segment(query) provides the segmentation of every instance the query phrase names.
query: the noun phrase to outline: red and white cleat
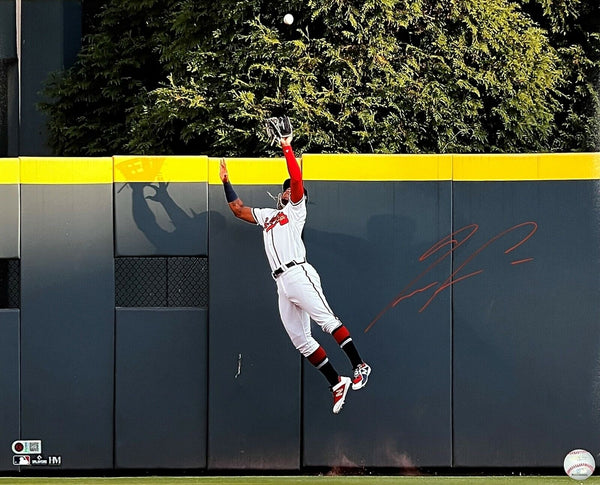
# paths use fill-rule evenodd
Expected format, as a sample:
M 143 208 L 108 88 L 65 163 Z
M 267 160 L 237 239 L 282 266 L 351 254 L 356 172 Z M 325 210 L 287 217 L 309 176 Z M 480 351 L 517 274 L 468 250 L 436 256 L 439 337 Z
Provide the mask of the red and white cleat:
M 339 378 L 339 383 L 331 388 L 333 395 L 333 413 L 337 414 L 340 412 L 345 402 L 346 395 L 350 387 L 352 380 L 348 377 L 343 376 Z
M 367 363 L 362 363 L 354 369 L 354 373 L 352 383 L 352 390 L 358 390 L 364 387 L 367 383 L 369 376 L 371 372 L 371 368 Z

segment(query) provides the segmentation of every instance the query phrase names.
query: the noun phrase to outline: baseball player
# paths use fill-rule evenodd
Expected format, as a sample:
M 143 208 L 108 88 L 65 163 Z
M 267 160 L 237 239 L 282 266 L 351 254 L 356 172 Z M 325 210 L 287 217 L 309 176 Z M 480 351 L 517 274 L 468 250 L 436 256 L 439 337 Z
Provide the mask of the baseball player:
M 367 383 L 371 369 L 361 358 L 347 329 L 332 311 L 323 293 L 318 273 L 306 259 L 306 250 L 301 236 L 306 218 L 306 192 L 303 186 L 301 170 L 292 150 L 290 137 L 281 138 L 280 142 L 284 153 L 290 178 L 283 183 L 283 190 L 278 199 L 278 209 L 246 207 L 232 187 L 224 158 L 220 163 L 220 178 L 223 182 L 226 199 L 232 212 L 237 218 L 262 226 L 265 250 L 278 291 L 279 312 L 284 326 L 294 346 L 314 366 L 321 371 L 330 384 L 333 395 L 333 412 L 337 414 L 341 410 L 350 386 L 355 390 L 363 388 Z M 352 379 L 338 374 L 329 360 L 325 351 L 311 334 L 311 318 L 327 333 L 331 334 L 348 357 L 354 370 Z

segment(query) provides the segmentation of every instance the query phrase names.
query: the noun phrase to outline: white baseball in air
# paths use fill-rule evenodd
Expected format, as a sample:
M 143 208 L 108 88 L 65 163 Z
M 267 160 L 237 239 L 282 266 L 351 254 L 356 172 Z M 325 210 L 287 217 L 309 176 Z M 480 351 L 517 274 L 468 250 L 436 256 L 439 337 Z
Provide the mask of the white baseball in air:
M 582 481 L 590 477 L 595 469 L 595 461 L 593 456 L 588 451 L 581 449 L 576 449 L 566 454 L 564 461 L 564 469 L 567 475 L 573 479 Z
M 290 25 L 294 22 L 294 18 L 292 14 L 290 13 L 289 13 L 284 16 L 283 21 L 286 25 Z

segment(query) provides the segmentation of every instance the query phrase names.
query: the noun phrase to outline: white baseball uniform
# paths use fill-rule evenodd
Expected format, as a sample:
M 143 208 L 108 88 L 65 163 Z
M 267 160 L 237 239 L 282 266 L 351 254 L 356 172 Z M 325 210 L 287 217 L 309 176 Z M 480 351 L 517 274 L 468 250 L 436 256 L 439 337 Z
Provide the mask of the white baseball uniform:
M 284 326 L 292 342 L 302 355 L 307 357 L 319 348 L 319 343 L 311 336 L 310 317 L 329 335 L 342 324 L 332 311 L 323 294 L 319 275 L 312 265 L 306 262 L 306 251 L 302 238 L 302 232 L 306 219 L 306 196 L 297 203 L 288 202 L 282 209 L 263 208 L 252 208 L 253 217 L 262 228 L 265 250 L 278 290 L 280 315 Z

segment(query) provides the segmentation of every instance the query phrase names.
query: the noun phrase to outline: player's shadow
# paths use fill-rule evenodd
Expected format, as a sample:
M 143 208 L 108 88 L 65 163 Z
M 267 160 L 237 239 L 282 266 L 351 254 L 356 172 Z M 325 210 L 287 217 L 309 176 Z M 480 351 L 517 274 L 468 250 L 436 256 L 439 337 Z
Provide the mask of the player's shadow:
M 169 184 L 164 182 L 156 183 L 129 183 L 132 193 L 132 213 L 134 221 L 139 230 L 143 233 L 159 254 L 194 254 L 198 252 L 198 242 L 206 237 L 207 220 L 208 216 L 207 212 L 197 213 L 190 209 L 191 215 L 189 215 L 174 201 L 168 191 Z M 150 206 L 149 200 L 161 205 L 173 226 L 173 231 L 165 230 L 158 222 L 156 214 Z

